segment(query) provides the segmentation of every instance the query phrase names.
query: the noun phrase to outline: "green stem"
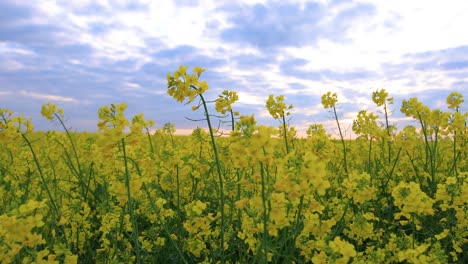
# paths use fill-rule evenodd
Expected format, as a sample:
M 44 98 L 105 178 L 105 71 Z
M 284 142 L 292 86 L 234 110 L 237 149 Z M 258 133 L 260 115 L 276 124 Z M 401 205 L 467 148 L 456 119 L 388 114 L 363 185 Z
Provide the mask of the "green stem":
M 149 127 L 144 128 L 146 129 L 146 133 L 148 138 L 148 140 L 150 144 L 150 150 L 152 155 L 154 155 L 154 148 L 152 140 L 149 129 L 147 128 Z
M 61 125 L 64 129 L 70 142 L 71 143 L 73 152 L 77 163 L 78 169 L 78 171 L 80 172 L 80 176 L 82 173 L 81 166 L 80 164 L 78 155 L 75 144 L 71 136 L 69 131 L 60 117 L 56 112 L 55 114 L 56 118 L 58 119 Z
M 260 163 L 261 169 L 261 184 L 263 211 L 263 241 L 262 246 L 264 254 L 264 261 L 267 262 L 267 249 L 268 229 L 268 218 L 267 201 L 265 189 L 265 177 L 264 168 L 262 163 Z
M 385 102 L 384 107 L 385 117 L 386 127 L 388 139 L 387 143 L 388 147 L 388 164 L 392 163 L 391 162 L 391 143 L 391 139 L 390 141 L 391 134 L 388 117 L 387 105 Z
M 349 206 L 352 201 L 347 201 L 345 207 L 343 211 L 343 213 L 335 226 L 335 228 L 332 233 L 331 237 L 334 237 L 338 235 L 344 230 L 345 226 L 345 217 Z
M 371 165 L 371 158 L 372 154 L 371 156 L 372 148 L 372 136 L 369 141 L 368 160 L 368 168 L 367 168 L 369 175 L 373 175 L 371 173 L 372 166 Z M 372 182 L 372 177 L 371 180 Z
M 121 140 L 124 161 L 125 171 L 125 181 L 128 203 L 127 201 L 131 221 L 132 227 L 132 236 L 134 241 L 136 254 L 136 262 L 138 263 L 142 263 L 141 257 L 140 254 L 140 245 L 138 239 L 138 228 L 135 217 L 133 209 L 133 203 L 131 195 L 130 182 L 130 173 L 128 167 L 127 156 L 126 152 L 125 141 L 123 137 Z
M 294 232 L 292 243 L 293 244 L 292 249 L 293 251 L 295 243 L 295 242 L 299 234 L 300 222 L 301 217 L 302 213 L 304 199 L 304 195 L 303 194 L 300 198 L 299 206 L 298 207 L 298 211 L 296 216 L 296 220 Z
M 415 247 L 416 233 L 416 226 L 414 218 L 414 217 L 413 213 L 411 216 L 412 232 L 412 249 L 416 248 Z
M 238 168 L 236 172 L 237 176 L 237 201 L 241 200 L 241 174 Z M 237 222 L 239 230 L 241 229 L 241 224 L 242 210 L 240 209 L 238 209 L 238 220 L 237 218 L 238 224 Z
M 428 163 L 429 165 L 431 162 L 431 160 L 430 160 L 432 156 L 431 151 L 431 149 L 429 145 L 429 141 L 427 133 L 427 126 L 425 122 L 422 119 L 421 115 L 418 112 L 418 119 L 420 123 L 422 130 L 424 138 L 425 146 L 425 157 L 426 155 L 425 162 L 425 168 L 427 172 Z
M 434 198 L 437 186 L 436 185 L 436 179 L 435 179 L 437 168 L 437 161 L 438 153 L 437 149 L 438 145 L 438 139 L 439 127 L 435 128 L 435 137 L 433 145 L 431 161 L 431 197 Z
M 177 164 L 175 165 L 176 173 L 176 183 L 177 187 L 176 185 L 177 191 L 177 205 L 178 213 L 182 212 L 181 211 L 180 205 L 181 207 L 180 200 L 180 185 L 179 172 L 179 168 Z
M 143 188 L 148 197 L 151 207 L 156 214 L 157 214 L 159 219 L 161 220 L 160 223 L 167 236 L 169 240 L 176 250 L 183 262 L 184 263 L 188 263 L 188 262 L 185 258 L 181 249 L 180 248 L 171 236 L 170 232 L 169 232 L 167 227 L 162 218 L 160 212 L 157 208 L 150 194 L 147 186 L 143 182 Z
M 457 150 L 456 146 L 457 142 L 457 132 L 458 131 L 454 130 L 453 141 L 453 170 L 456 176 L 458 176 L 457 163 Z
M 31 143 L 26 136 L 22 133 L 21 134 L 21 135 L 26 142 L 33 156 L 34 161 L 39 172 L 41 180 L 45 189 L 47 193 L 51 203 L 57 216 L 57 219 L 60 219 L 60 212 L 54 200 L 50 190 L 46 182 L 46 180 L 34 150 Z
M 282 113 L 282 120 L 284 139 L 286 148 L 286 152 L 288 155 L 289 151 L 289 147 L 287 137 L 287 128 L 285 119 L 284 110 Z
M 56 217 L 55 222 L 56 222 L 61 219 L 61 214 L 48 186 L 46 182 L 46 180 L 38 160 L 31 143 L 26 136 L 22 133 L 21 134 L 22 138 L 25 140 L 33 156 L 34 161 L 38 169 L 42 183 L 46 191 L 56 215 Z M 63 234 L 64 239 L 65 243 L 68 247 L 68 240 L 65 234 L 65 230 L 64 230 L 63 226 L 56 226 L 58 232 L 62 234 Z
M 219 157 L 217 148 L 213 132 L 210 116 L 208 111 L 206 102 L 202 94 L 199 94 L 203 105 L 206 118 L 209 130 L 210 137 L 213 150 L 218 174 L 219 186 L 220 205 L 221 221 L 221 247 L 220 245 L 221 253 L 221 263 L 224 264 L 225 262 L 224 242 L 225 224 L 225 218 L 224 209 L 225 201 L 224 192 L 223 179 Z
M 235 129 L 235 125 L 234 114 L 232 110 L 230 111 L 231 119 L 231 128 L 233 132 Z
M 333 111 L 335 119 L 335 120 L 337 124 L 340 136 L 342 145 L 344 157 L 344 165 L 345 173 L 348 174 L 347 159 L 347 152 L 345 144 L 344 137 L 342 133 L 341 127 L 339 122 L 338 117 L 335 106 L 333 106 Z

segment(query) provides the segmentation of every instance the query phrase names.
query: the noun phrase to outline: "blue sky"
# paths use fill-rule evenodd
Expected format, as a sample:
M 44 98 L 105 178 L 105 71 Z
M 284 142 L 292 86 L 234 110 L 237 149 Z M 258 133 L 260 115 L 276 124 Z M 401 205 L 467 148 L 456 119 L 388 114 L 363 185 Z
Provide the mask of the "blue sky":
M 269 94 L 285 95 L 286 102 L 295 106 L 290 123 L 303 132 L 311 123 L 322 123 L 333 132 L 333 121 L 329 113 L 320 104 L 320 96 L 329 90 L 339 95 L 341 118 L 350 135 L 349 125 L 361 109 L 376 110 L 371 100 L 372 92 L 383 87 L 395 98 L 392 119 L 399 127 L 411 123 L 399 111 L 402 99 L 416 97 L 431 107 L 446 110 L 445 99 L 451 91 L 459 92 L 468 99 L 468 37 L 466 33 L 468 2 L 463 0 L 365 1 L 325 0 L 241 1 L 193 0 L 159 1 L 139 0 L 56 1 L 2 0 L 0 5 L 0 106 L 32 118 L 37 129 L 59 129 L 58 125 L 40 116 L 40 105 L 49 102 L 55 103 L 64 109 L 67 125 L 77 131 L 97 131 L 97 108 L 107 104 L 124 102 L 128 104 L 127 117 L 143 112 L 146 118 L 154 119 L 157 129 L 168 122 L 174 123 L 179 133 L 185 133 L 205 124 L 188 121 L 185 117 L 196 119 L 203 116 L 201 111 L 193 112 L 190 108 L 174 101 L 167 93 L 166 73 L 175 71 L 179 65 L 198 66 L 206 68 L 203 78 L 211 85 L 206 97 L 213 100 L 225 89 L 238 91 L 240 100 L 233 108 L 246 115 L 255 114 L 259 123 L 277 126 L 278 122 L 270 117 L 264 105 Z

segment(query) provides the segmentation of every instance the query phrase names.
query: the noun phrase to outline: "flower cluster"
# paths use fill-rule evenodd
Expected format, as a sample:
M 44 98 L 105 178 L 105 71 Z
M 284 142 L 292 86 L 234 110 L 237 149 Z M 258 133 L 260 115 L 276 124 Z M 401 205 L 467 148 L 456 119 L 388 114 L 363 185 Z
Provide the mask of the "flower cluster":
M 403 216 L 410 220 L 413 214 L 418 215 L 433 215 L 434 213 L 433 207 L 434 201 L 427 194 L 423 192 L 418 184 L 414 182 L 407 183 L 402 181 L 394 188 L 392 192 L 392 196 L 395 200 L 395 205 L 402 211 L 396 214 L 394 218 L 399 219 Z
M 289 109 L 290 111 L 293 107 L 292 103 L 288 106 L 284 103 L 284 99 L 285 99 L 283 95 L 281 95 L 274 97 L 274 95 L 269 95 L 269 96 L 266 102 L 266 107 L 270 114 L 274 119 L 278 119 L 283 118 L 290 115 Z
M 338 97 L 336 93 L 335 93 L 328 92 L 321 96 L 321 102 L 324 108 L 326 109 L 335 107 L 337 102 L 338 102 Z
M 58 115 L 59 117 L 63 118 L 64 113 L 62 108 L 56 108 L 58 107 L 54 104 L 49 103 L 42 105 L 41 112 L 42 116 L 43 116 L 49 120 L 53 120 L 54 119 L 54 115 Z
M 226 112 L 231 112 L 232 110 L 232 104 L 237 101 L 239 100 L 239 98 L 237 94 L 237 92 L 233 91 L 224 90 L 221 95 L 220 94 L 218 98 L 216 101 L 215 105 L 216 111 L 222 114 L 226 114 Z M 238 115 L 237 111 L 235 115 Z
M 394 100 L 394 98 L 392 97 L 387 97 L 389 96 L 388 92 L 384 89 L 379 90 L 375 91 L 372 94 L 372 101 L 378 106 L 384 106 L 387 104 L 385 103 L 393 104 Z
M 191 71 L 195 74 L 188 74 L 187 72 L 188 66 L 181 66 L 172 74 L 167 74 L 168 90 L 168 94 L 172 97 L 179 102 L 184 102 L 187 98 L 189 104 L 194 100 L 196 96 L 201 94 L 208 90 L 208 85 L 206 81 L 199 81 L 201 74 L 206 70 L 200 67 L 196 67 Z

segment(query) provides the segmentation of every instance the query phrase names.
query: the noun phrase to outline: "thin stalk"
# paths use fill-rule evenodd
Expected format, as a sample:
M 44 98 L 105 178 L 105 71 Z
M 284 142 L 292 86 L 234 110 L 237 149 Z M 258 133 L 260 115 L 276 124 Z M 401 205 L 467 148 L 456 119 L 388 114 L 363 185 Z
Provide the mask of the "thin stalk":
M 344 224 L 346 214 L 350 204 L 350 201 L 348 201 L 345 206 L 343 213 L 335 226 L 336 226 L 336 229 L 334 229 L 331 235 L 331 237 L 334 237 L 341 233 L 345 227 L 345 222 Z
M 148 138 L 148 140 L 150 144 L 150 151 L 153 156 L 154 152 L 154 148 L 152 140 L 148 127 L 144 128 L 146 129 L 146 133 Z
M 371 174 L 371 158 L 372 154 L 371 156 L 372 148 L 372 136 L 369 141 L 368 159 L 368 172 L 370 176 Z M 372 181 L 372 178 L 371 179 Z
M 436 153 L 438 138 L 438 127 L 434 128 L 434 136 L 433 143 L 429 144 L 427 124 L 424 123 L 420 114 L 418 112 L 418 117 L 421 124 L 425 142 L 426 150 L 426 170 L 427 168 L 427 164 L 429 164 L 429 171 L 431 178 L 431 183 L 429 187 L 431 196 L 433 199 L 433 196 L 436 190 L 435 178 L 436 170 Z
M 393 175 L 395 169 L 401 153 L 402 149 L 401 147 L 400 147 L 397 153 L 395 160 L 394 159 L 392 167 L 389 173 L 387 171 L 383 165 L 382 167 L 387 177 L 386 183 L 382 185 L 383 187 L 383 191 L 386 188 L 390 180 L 392 179 Z M 407 154 L 409 157 L 409 154 L 407 150 Z
M 423 121 L 421 116 L 418 112 L 418 117 L 423 133 L 425 144 L 425 152 L 426 156 L 425 163 L 425 168 L 427 171 L 428 163 L 431 164 L 430 158 L 431 159 L 432 157 L 431 150 L 427 133 L 427 126 Z
M 418 169 L 414 162 L 414 161 L 411 157 L 407 149 L 406 152 L 406 153 L 412 165 L 414 171 L 421 187 L 422 187 L 422 181 L 420 176 L 418 172 Z
M 238 202 L 241 198 L 241 174 L 238 169 L 236 172 L 237 176 L 237 200 Z M 242 210 L 240 209 L 238 209 L 238 219 L 237 219 L 239 227 L 239 231 L 241 228 L 241 222 Z
M 267 202 L 265 188 L 265 177 L 264 168 L 262 163 L 260 163 L 261 167 L 261 185 L 262 189 L 261 190 L 262 194 L 263 214 L 263 241 L 262 246 L 264 254 L 264 261 L 266 262 L 268 258 L 267 257 L 267 249 L 268 229 L 268 221 Z
M 171 140 L 171 145 L 173 150 L 175 148 L 174 137 L 173 139 L 172 131 L 170 130 L 168 130 Z
M 61 125 L 64 129 L 71 144 L 75 159 L 76 159 L 77 164 L 80 175 L 82 175 L 81 165 L 80 164 L 78 155 L 75 144 L 71 136 L 69 131 L 60 117 L 56 112 L 54 115 L 59 121 Z
M 177 197 L 177 208 L 179 213 L 181 212 L 180 203 L 180 185 L 179 172 L 179 168 L 177 164 L 175 165 L 176 173 L 176 181 Z
M 126 152 L 125 141 L 123 137 L 121 140 L 124 161 L 125 171 L 125 181 L 128 203 L 127 201 L 131 221 L 132 225 L 132 236 L 134 241 L 136 254 L 136 262 L 138 263 L 142 263 L 141 257 L 140 254 L 140 245 L 138 239 L 138 228 L 135 217 L 133 209 L 133 203 L 131 195 L 130 182 L 130 173 L 128 167 L 127 157 Z
M 284 138 L 286 149 L 286 154 L 289 154 L 289 147 L 287 137 L 287 128 L 285 119 L 284 110 L 282 113 L 282 120 L 283 130 Z
M 22 133 L 21 134 L 21 135 L 26 142 L 33 156 L 34 161 L 38 169 L 43 186 L 46 191 L 55 212 L 56 212 L 57 218 L 58 219 L 60 219 L 60 212 L 54 200 L 50 190 L 46 182 L 45 177 L 43 173 L 40 165 L 34 150 L 31 143 L 26 136 Z
M 391 135 L 389 123 L 388 117 L 387 104 L 385 101 L 384 108 L 385 118 L 387 134 L 388 138 L 387 144 L 388 146 L 388 164 L 392 163 L 391 162 L 392 157 L 391 156 L 391 144 L 392 146 L 390 139 Z
M 232 108 L 230 112 L 231 118 L 231 128 L 233 132 L 235 129 L 235 125 L 234 114 L 232 110 Z
M 294 233 L 292 242 L 294 246 L 294 244 L 299 234 L 300 216 L 301 218 L 302 213 L 304 197 L 304 195 L 303 194 L 300 198 L 299 206 L 298 207 L 298 211 L 296 216 L 296 220 L 294 232 Z
M 74 163 L 73 165 L 72 159 L 69 154 L 63 143 L 56 139 L 55 141 L 63 148 L 65 155 L 63 158 L 65 162 L 65 163 L 70 169 L 70 170 L 74 176 L 75 175 L 80 185 L 80 189 L 85 201 L 87 198 L 84 194 L 86 193 L 85 188 L 86 188 L 86 184 L 85 186 L 82 176 L 81 178 L 81 172 L 76 169 Z
M 57 176 L 55 166 L 51 158 L 50 159 L 50 155 L 47 155 L 47 160 L 48 160 L 52 170 L 53 180 L 53 188 L 54 196 L 57 197 L 58 186 L 57 182 Z M 30 180 L 31 175 L 28 175 L 27 181 L 27 186 L 25 194 L 29 193 L 28 192 Z M 28 174 L 30 173 L 30 170 L 28 170 Z
M 468 142 L 468 140 L 466 140 L 467 129 L 466 129 L 468 125 L 468 121 L 465 121 L 465 127 L 464 132 L 462 131 L 461 130 L 462 134 L 462 138 L 461 145 L 462 143 L 461 147 L 463 151 L 463 155 L 462 159 L 466 159 L 467 153 L 467 148 L 465 147 L 467 142 Z
M 338 117 L 335 106 L 333 106 L 333 111 L 336 123 L 337 123 L 338 128 L 340 136 L 343 149 L 344 159 L 344 165 L 345 173 L 348 174 L 347 159 L 347 152 L 345 144 L 344 137 L 342 133 L 341 127 L 339 122 Z
M 55 222 L 59 220 L 61 218 L 61 214 L 55 201 L 47 184 L 45 178 L 38 160 L 34 150 L 31 143 L 26 136 L 22 133 L 21 134 L 22 138 L 25 140 L 33 156 L 34 161 L 39 172 L 42 183 L 46 191 L 51 203 L 56 215 L 56 217 Z M 65 232 L 63 226 L 56 226 L 56 227 L 61 234 L 65 234 Z M 65 243 L 68 247 L 68 240 L 65 235 L 63 237 L 65 241 Z
M 453 169 L 456 176 L 458 176 L 457 161 L 457 150 L 456 146 L 457 142 L 457 132 L 458 131 L 454 130 L 453 141 Z
M 153 199 L 152 199 L 147 187 L 146 184 L 143 183 L 143 188 L 148 197 L 151 207 L 161 220 L 160 224 L 161 224 L 169 240 L 176 250 L 179 256 L 182 260 L 184 263 L 188 263 L 183 254 L 183 253 L 177 244 L 171 236 L 170 232 L 169 232 L 167 227 L 165 223 L 162 221 L 160 213 L 155 204 Z
M 412 231 L 412 249 L 416 248 L 415 247 L 416 233 L 416 226 L 414 218 L 414 216 L 415 215 L 411 214 Z
M 433 197 L 436 191 L 435 174 L 436 176 L 437 166 L 437 155 L 438 137 L 439 127 L 435 128 L 435 137 L 433 145 L 431 161 L 431 197 L 433 198 L 435 197 Z
M 210 137 L 215 159 L 217 169 L 219 185 L 219 193 L 221 204 L 220 202 L 221 224 L 221 259 L 221 263 L 224 264 L 225 262 L 224 241 L 225 225 L 225 217 L 224 210 L 225 200 L 224 193 L 223 178 L 221 170 L 221 166 L 213 132 L 210 116 L 208 111 L 206 102 L 202 94 L 199 94 L 203 105 L 206 118 L 209 130 Z

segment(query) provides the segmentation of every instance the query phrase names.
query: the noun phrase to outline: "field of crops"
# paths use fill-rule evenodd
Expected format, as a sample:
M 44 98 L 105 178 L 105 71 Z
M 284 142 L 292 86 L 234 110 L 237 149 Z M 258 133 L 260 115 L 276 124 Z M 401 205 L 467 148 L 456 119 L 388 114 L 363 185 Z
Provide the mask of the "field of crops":
M 41 112 L 44 117 L 62 126 L 63 131 L 35 132 L 31 120 L 5 109 L 0 110 L 0 263 L 317 263 L 468 263 L 468 135 L 466 127 L 467 113 L 462 111 L 464 101 L 461 94 L 451 92 L 447 98 L 448 112 L 429 108 L 415 97 L 396 104 L 384 89 L 375 91 L 371 100 L 382 110 L 377 113 L 360 111 L 351 128 L 358 137 L 354 140 L 344 140 L 336 107 L 339 102 L 336 94 L 327 93 L 322 96 L 323 111 L 330 111 L 335 119 L 338 139 L 332 139 L 321 124 L 310 124 L 306 138 L 298 138 L 295 128 L 288 125 L 287 118 L 293 106 L 287 105 L 283 96 L 270 96 L 265 105 L 273 119 L 278 119 L 281 125 L 277 128 L 258 125 L 254 117 L 235 112 L 236 92 L 226 91 L 214 100 L 216 113 L 210 113 L 204 94 L 209 84 L 199 79 L 204 70 L 196 66 L 190 74 L 185 66 L 180 68 L 168 77 L 168 94 L 178 101 L 190 104 L 205 120 L 208 130 L 197 129 L 189 136 L 174 136 L 174 125 L 168 124 L 152 133 L 153 121 L 144 119 L 143 113 L 130 118 L 125 116 L 126 104 L 113 104 L 99 108 L 99 133 L 70 132 L 64 122 L 65 113 L 53 103 L 44 105 Z M 408 117 L 414 118 L 416 126 L 396 127 L 389 123 L 389 109 L 397 108 Z M 221 115 L 229 121 L 230 135 L 220 137 L 212 123 Z

